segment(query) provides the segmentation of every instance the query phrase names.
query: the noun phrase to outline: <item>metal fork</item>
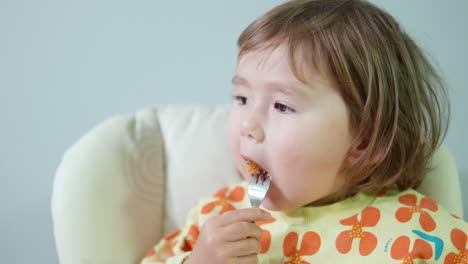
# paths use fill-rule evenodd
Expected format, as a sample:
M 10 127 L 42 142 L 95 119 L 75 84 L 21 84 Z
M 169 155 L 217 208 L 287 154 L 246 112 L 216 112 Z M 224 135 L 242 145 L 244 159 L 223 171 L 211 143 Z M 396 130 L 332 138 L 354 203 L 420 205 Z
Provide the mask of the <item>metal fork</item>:
M 249 184 L 248 189 L 248 194 L 250 202 L 252 207 L 258 208 L 264 199 L 269 188 L 270 182 L 270 178 L 265 170 L 260 169 L 252 178 Z

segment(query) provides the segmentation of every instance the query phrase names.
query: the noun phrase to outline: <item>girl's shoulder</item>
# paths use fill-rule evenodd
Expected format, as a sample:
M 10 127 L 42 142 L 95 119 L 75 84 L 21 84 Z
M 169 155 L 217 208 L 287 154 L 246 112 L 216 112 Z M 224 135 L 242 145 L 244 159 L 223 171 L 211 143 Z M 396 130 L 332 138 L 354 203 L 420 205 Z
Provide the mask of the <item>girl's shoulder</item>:
M 396 219 L 405 220 L 412 217 L 411 216 L 415 214 L 422 218 L 425 223 L 430 222 L 429 218 L 445 222 L 459 221 L 464 222 L 461 217 L 449 212 L 446 208 L 436 201 L 425 195 L 411 188 L 402 192 L 395 188 L 394 188 L 392 189 L 384 189 L 376 193 L 371 205 L 386 210 L 394 211 Z
M 371 216 L 375 218 L 374 233 L 384 241 L 386 251 L 392 252 L 395 256 L 404 251 L 409 254 L 412 252 L 431 255 L 433 259 L 438 260 L 443 259 L 448 260 L 460 254 L 468 254 L 468 224 L 459 216 L 453 214 L 436 201 L 428 197 L 413 189 L 402 191 L 395 189 L 381 191 L 375 194 L 374 198 L 370 204 L 362 211 L 361 217 L 361 221 L 365 221 L 366 217 L 370 218 Z M 374 215 L 369 214 L 369 208 L 373 208 Z

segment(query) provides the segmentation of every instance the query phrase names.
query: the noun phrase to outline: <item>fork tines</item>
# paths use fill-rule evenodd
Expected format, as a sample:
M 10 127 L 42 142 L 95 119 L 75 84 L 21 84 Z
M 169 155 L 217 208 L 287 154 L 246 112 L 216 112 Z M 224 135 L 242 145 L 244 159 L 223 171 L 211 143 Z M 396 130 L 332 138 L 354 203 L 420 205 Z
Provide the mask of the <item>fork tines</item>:
M 266 179 L 268 176 L 268 175 L 267 171 L 263 170 L 264 169 L 259 169 L 254 176 L 256 180 L 255 184 L 256 183 L 259 184 L 259 180 L 261 180 L 261 183 L 264 183 Z

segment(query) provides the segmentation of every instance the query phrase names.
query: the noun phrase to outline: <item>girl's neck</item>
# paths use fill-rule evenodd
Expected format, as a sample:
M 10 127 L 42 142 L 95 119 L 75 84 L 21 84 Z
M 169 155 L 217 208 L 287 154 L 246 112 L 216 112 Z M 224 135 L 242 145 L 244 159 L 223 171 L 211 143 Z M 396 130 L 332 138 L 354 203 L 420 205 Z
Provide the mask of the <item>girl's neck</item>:
M 352 196 L 354 195 L 347 195 L 334 193 L 329 195 L 328 195 L 310 203 L 303 206 L 304 207 L 316 207 L 328 205 L 339 202 Z

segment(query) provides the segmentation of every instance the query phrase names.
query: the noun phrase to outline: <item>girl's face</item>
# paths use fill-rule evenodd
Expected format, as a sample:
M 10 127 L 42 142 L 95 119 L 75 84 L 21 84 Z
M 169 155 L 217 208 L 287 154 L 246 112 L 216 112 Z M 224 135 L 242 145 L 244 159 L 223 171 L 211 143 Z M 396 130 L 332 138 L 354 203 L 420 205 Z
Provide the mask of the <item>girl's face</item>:
M 244 55 L 238 62 L 236 74 L 233 79 L 233 86 L 235 99 L 230 112 L 228 128 L 229 146 L 238 168 L 245 180 L 249 181 L 251 177 L 246 171 L 246 159 L 250 159 L 269 172 L 271 178 L 270 189 L 262 205 L 267 209 L 285 211 L 294 209 L 307 205 L 339 190 L 343 185 L 343 175 L 339 174 L 343 163 L 347 158 L 347 152 L 352 140 L 346 105 L 335 86 L 334 81 L 313 68 L 308 75 L 310 85 L 306 85 L 295 78 L 289 65 L 285 46 L 280 46 L 270 53 L 263 51 L 252 51 Z

